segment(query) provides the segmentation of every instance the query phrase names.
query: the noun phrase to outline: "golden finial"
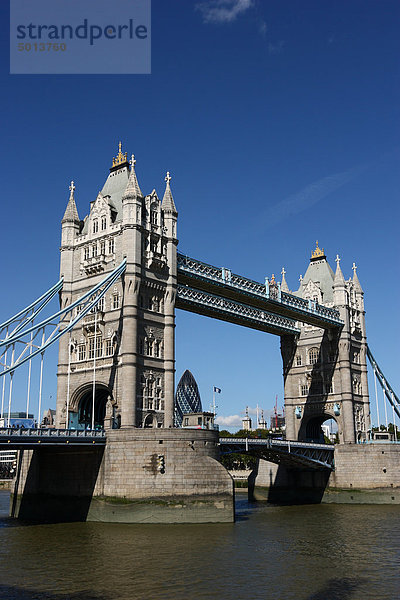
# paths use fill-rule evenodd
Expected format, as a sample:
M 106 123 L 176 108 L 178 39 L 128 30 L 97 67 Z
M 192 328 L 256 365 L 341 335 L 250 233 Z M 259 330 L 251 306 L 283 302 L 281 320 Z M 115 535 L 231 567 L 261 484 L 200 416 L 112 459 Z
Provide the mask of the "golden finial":
M 122 144 L 120 140 L 119 145 L 119 150 L 117 156 L 118 157 L 113 158 L 112 165 L 112 167 L 114 167 L 122 164 L 127 162 L 127 152 L 123 153 L 122 150 Z
M 311 259 L 315 259 L 325 257 L 324 249 L 319 248 L 318 241 L 317 239 L 316 243 L 316 247 L 315 249 L 311 254 Z
M 276 275 L 272 274 L 270 284 L 275 285 L 276 283 L 275 276 Z

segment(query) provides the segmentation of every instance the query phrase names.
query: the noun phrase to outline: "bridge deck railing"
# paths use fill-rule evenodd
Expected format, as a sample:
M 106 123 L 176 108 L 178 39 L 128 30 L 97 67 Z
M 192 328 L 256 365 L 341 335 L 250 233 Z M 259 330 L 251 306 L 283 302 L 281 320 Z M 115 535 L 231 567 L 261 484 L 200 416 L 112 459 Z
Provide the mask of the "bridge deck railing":
M 336 309 L 324 306 L 315 301 L 307 300 L 286 292 L 284 292 L 279 289 L 274 297 L 269 292 L 269 286 L 268 282 L 264 285 L 251 279 L 233 273 L 228 269 L 217 267 L 178 253 L 178 269 L 192 276 L 196 276 L 206 280 L 210 280 L 220 284 L 238 289 L 246 293 L 257 296 L 263 299 L 272 301 L 295 309 L 305 314 L 312 314 L 321 318 L 329 321 L 338 325 L 342 325 L 339 312 Z
M 30 428 L 18 428 L 6 427 L 4 428 L 0 428 L 0 438 L 5 437 L 35 438 L 33 439 L 42 438 L 46 439 L 51 438 L 86 438 L 105 439 L 106 434 L 104 430 L 87 430 L 65 429 L 41 428 L 36 429 Z

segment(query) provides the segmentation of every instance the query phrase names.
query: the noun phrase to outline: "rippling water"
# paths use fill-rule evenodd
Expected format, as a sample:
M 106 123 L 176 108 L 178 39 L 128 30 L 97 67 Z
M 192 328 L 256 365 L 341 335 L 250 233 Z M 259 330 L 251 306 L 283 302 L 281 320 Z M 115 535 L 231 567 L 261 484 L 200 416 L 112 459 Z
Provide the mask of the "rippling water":
M 236 524 L 174 525 L 135 525 L 86 523 L 51 525 L 27 525 L 7 519 L 8 494 L 0 491 L 0 598 L 10 600 L 148 600 L 264 599 L 279 600 L 396 600 L 400 597 L 400 508 L 395 506 L 314 505 L 299 507 L 277 507 L 249 504 L 243 494 L 238 495 Z

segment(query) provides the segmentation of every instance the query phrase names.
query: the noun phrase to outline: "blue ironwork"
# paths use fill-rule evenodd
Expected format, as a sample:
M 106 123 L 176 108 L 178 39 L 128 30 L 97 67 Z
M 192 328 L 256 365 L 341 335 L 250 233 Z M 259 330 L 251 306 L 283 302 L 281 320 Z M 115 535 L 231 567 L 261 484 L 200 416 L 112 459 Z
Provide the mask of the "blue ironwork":
M 400 401 L 398 397 L 384 376 L 368 345 L 367 348 L 367 356 L 372 366 L 375 373 L 388 401 L 392 405 L 393 409 L 398 417 L 400 418 Z
M 204 291 L 192 288 L 188 286 L 178 284 L 177 288 L 176 307 L 213 317 L 230 322 L 234 322 L 251 328 L 258 329 L 280 335 L 287 334 L 297 334 L 301 331 L 297 326 L 295 321 L 281 315 L 271 313 L 267 311 L 232 300 Z
M 334 466 L 334 445 L 286 440 L 249 438 L 219 438 L 220 448 L 222 454 L 235 453 L 245 453 L 279 464 L 284 464 L 292 466 L 306 467 L 316 469 L 328 469 L 333 470 Z
M 343 322 L 337 309 L 324 306 L 315 301 L 309 301 L 289 293 L 281 291 L 280 286 L 276 286 L 276 296 L 273 296 L 268 279 L 263 284 L 236 274 L 225 268 L 219 268 L 178 253 L 177 257 L 178 273 L 178 283 L 188 283 L 189 279 L 193 288 L 204 289 L 205 286 L 219 287 L 225 289 L 224 296 L 227 291 L 235 291 L 239 299 L 243 299 L 245 303 L 252 304 L 255 300 L 260 307 L 260 302 L 264 303 L 266 308 L 271 311 L 284 314 L 290 318 L 324 328 L 329 327 L 343 327 Z
M 82 430 L 60 429 L 30 429 L 0 428 L 0 446 L 7 446 L 7 448 L 39 447 L 43 446 L 66 445 L 105 445 L 106 441 L 106 435 L 104 430 Z
M 15 315 L 0 325 L 0 342 L 4 343 L 8 337 L 14 336 L 29 323 L 32 323 L 37 316 L 60 290 L 63 288 L 63 278 L 62 278 L 42 295 L 27 307 L 20 311 Z M 14 325 L 16 326 L 11 332 L 10 329 Z M 5 337 L 4 341 L 1 337 Z
M 91 310 L 95 308 L 99 301 L 113 284 L 124 272 L 126 268 L 126 259 L 124 259 L 119 266 L 104 279 L 75 301 L 63 309 L 37 324 L 31 326 L 22 330 L 15 331 L 3 340 L 0 341 L 0 348 L 3 348 L 2 358 L 6 356 L 8 349 L 13 348 L 11 364 L 6 364 L 4 358 L 2 363 L 4 370 L 0 372 L 0 377 L 13 372 L 17 368 L 33 358 L 37 355 L 43 353 L 49 346 L 57 341 L 61 336 L 74 328 L 77 323 L 83 319 Z M 16 344 L 22 344 L 22 350 L 19 355 L 15 358 L 15 350 Z M 35 346 L 33 343 L 36 337 L 40 337 L 41 334 L 42 338 Z M 81 308 L 74 318 L 73 314 L 78 305 Z M 51 328 L 51 332 L 46 336 L 45 332 L 47 328 Z M 65 320 L 68 314 L 71 314 L 69 322 Z M 28 349 L 33 350 L 28 354 Z

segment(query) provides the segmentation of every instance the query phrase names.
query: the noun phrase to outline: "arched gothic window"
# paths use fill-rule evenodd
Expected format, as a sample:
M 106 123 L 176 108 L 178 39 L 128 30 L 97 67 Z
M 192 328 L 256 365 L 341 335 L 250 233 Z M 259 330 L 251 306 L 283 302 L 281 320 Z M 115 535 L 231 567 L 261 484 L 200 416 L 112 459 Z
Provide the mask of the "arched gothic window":
M 309 358 L 309 364 L 312 365 L 317 363 L 319 359 L 319 352 L 318 348 L 314 347 L 310 349 L 308 354 Z

